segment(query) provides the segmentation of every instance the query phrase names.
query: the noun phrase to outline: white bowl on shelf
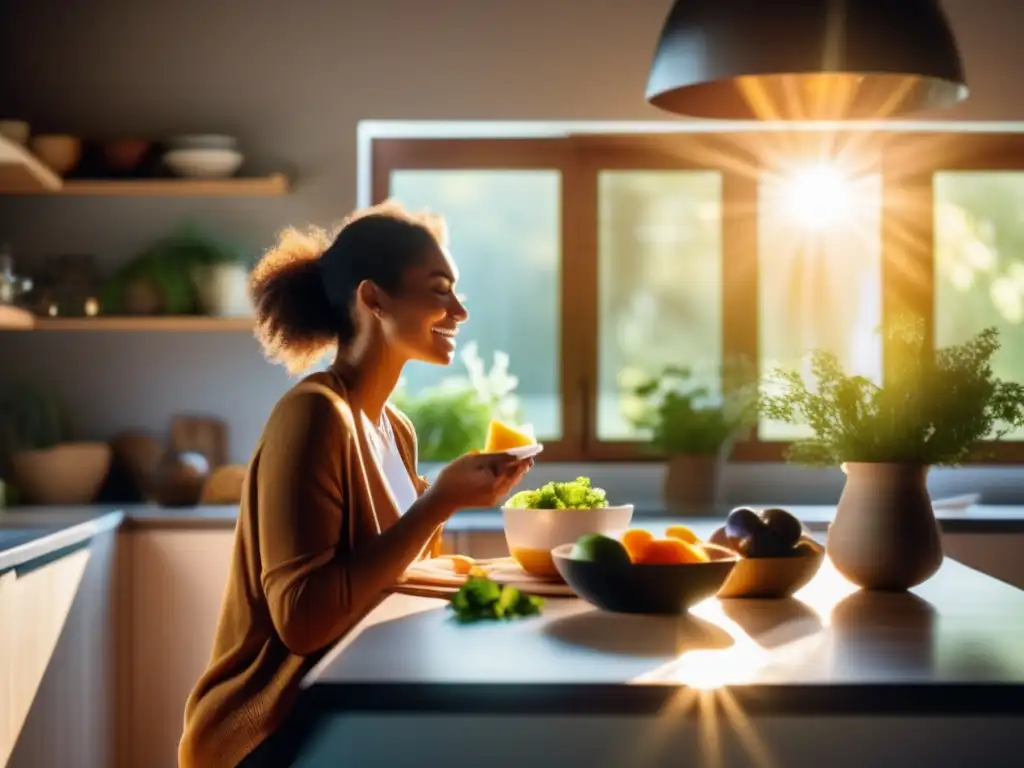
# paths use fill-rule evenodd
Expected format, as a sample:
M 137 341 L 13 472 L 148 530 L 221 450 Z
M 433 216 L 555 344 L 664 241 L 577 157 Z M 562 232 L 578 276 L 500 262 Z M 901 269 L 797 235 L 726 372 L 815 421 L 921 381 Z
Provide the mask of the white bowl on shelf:
M 238 139 L 232 135 L 214 134 L 185 134 L 172 137 L 166 142 L 168 150 L 195 149 L 237 150 Z
M 167 152 L 163 157 L 163 161 L 172 172 L 179 176 L 191 178 L 225 178 L 233 176 L 240 168 L 244 159 L 243 155 L 237 151 L 224 149 L 175 149 Z

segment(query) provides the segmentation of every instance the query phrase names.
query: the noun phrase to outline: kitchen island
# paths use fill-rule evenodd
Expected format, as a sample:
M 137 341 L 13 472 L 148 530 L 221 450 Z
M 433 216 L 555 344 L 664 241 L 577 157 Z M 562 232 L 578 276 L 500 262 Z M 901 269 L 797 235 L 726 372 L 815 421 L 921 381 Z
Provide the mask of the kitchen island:
M 149 505 L 91 505 L 75 507 L 23 507 L 0 509 L 0 624 L 33 631 L 0 633 L 0 678 L 16 673 L 18 690 L 24 691 L 14 718 L 23 722 L 19 730 L 5 730 L 0 718 L 0 753 L 16 739 L 18 744 L 6 766 L 75 765 L 69 754 L 81 764 L 174 767 L 185 698 L 207 664 L 232 551 L 237 506 L 204 506 L 172 509 Z M 980 505 L 964 510 L 937 510 L 947 556 L 1024 588 L 1024 507 Z M 446 527 L 446 547 L 481 558 L 506 553 L 500 511 L 458 512 Z M 653 504 L 639 504 L 633 523 L 658 531 L 671 523 L 684 522 L 706 537 L 721 519 L 678 520 Z M 544 715 L 545 723 L 562 722 L 558 732 L 617 732 L 608 717 L 594 714 L 575 722 Z M 835 507 L 790 507 L 821 540 Z M 465 715 L 443 715 L 456 734 L 441 730 L 422 737 L 431 743 L 444 731 L 452 744 L 464 743 Z M 373 722 L 388 730 L 397 718 L 411 718 L 414 732 L 426 716 L 377 712 Z M 345 722 L 366 724 L 356 740 L 374 732 L 363 715 L 344 715 Z M 413 601 L 417 607 L 438 608 L 436 600 Z M 779 624 L 784 617 L 768 616 L 766 620 Z M 397 598 L 387 605 L 409 607 Z M 397 758 L 385 767 L 408 764 Z M 50 738 L 55 729 L 65 735 L 60 739 Z M 118 761 L 106 758 L 116 750 Z M 354 764 L 376 766 L 373 760 Z
M 346 764 L 372 766 L 425 765 L 508 765 L 815 765 L 842 766 L 1019 765 L 1019 735 L 1024 716 L 1024 592 L 947 558 L 938 574 L 907 595 L 857 591 L 826 563 L 813 581 L 792 600 L 707 600 L 682 618 L 608 614 L 575 599 L 549 599 L 542 616 L 503 623 L 457 624 L 438 599 L 391 595 L 315 667 L 304 682 L 303 703 L 317 720 L 302 765 Z M 435 764 L 423 756 L 444 753 Z

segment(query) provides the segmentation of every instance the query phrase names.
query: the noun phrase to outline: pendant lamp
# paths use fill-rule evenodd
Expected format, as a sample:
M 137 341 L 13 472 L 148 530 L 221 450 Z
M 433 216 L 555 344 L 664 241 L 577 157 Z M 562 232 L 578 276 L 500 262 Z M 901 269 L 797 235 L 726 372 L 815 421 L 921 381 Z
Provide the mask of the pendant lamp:
M 663 27 L 649 76 L 646 99 L 653 105 L 672 113 L 694 117 L 735 120 L 816 120 L 877 119 L 950 106 L 966 98 L 968 90 L 956 41 L 938 0 L 676 0 Z

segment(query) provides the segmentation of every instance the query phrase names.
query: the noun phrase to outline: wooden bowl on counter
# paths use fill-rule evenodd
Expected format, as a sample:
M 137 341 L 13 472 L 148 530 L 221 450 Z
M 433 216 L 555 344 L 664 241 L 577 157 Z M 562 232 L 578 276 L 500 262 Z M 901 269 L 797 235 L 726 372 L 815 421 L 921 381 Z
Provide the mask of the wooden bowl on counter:
M 800 541 L 809 543 L 808 552 L 784 557 L 756 558 L 740 558 L 735 567 L 717 594 L 720 599 L 743 598 L 788 598 L 811 581 L 823 564 L 825 553 L 824 547 L 805 534 Z

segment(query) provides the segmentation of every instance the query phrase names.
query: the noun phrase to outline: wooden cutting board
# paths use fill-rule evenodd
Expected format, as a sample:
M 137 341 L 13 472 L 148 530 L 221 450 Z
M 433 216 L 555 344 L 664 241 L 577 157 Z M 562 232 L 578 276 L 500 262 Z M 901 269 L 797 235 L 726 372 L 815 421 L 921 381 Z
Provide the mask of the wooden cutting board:
M 171 426 L 171 449 L 177 453 L 196 452 L 202 454 L 207 460 L 211 470 L 224 465 L 227 461 L 228 425 L 222 420 L 211 417 L 181 414 L 172 417 Z
M 449 557 L 443 556 L 417 562 L 408 568 L 400 582 L 390 590 L 426 596 L 451 596 L 466 582 L 468 574 L 456 572 L 456 561 Z M 572 589 L 563 582 L 539 579 L 526 573 L 509 557 L 500 559 L 476 561 L 476 565 L 490 578 L 499 583 L 511 585 L 523 592 L 539 596 L 566 597 L 574 596 Z

